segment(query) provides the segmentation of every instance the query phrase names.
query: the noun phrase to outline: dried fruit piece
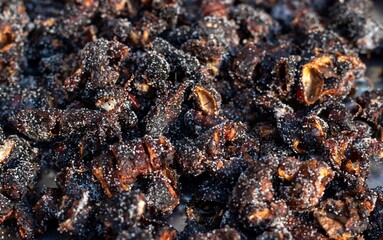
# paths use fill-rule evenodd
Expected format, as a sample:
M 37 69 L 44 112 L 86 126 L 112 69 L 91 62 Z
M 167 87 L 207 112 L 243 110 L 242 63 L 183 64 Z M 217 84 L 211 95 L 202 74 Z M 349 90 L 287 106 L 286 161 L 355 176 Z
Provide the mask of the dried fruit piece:
M 234 78 L 238 82 L 237 84 L 239 87 L 248 85 L 251 81 L 255 73 L 255 71 L 257 66 L 261 61 L 259 50 L 254 44 L 250 43 L 248 43 L 241 49 L 239 53 L 237 58 L 234 60 L 233 65 L 233 70 Z
M 302 121 L 302 124 L 301 129 L 299 135 L 299 147 L 309 151 L 317 151 L 321 149 L 324 144 L 325 140 L 327 136 L 327 132 L 329 127 L 327 123 L 322 119 L 319 117 L 315 115 L 309 115 L 311 116 L 304 117 Z
M 279 201 L 274 197 L 275 191 L 272 184 L 272 170 L 261 165 L 257 165 L 248 168 L 240 177 L 232 193 L 231 205 L 234 212 L 238 214 L 238 218 L 244 226 L 250 229 L 265 229 L 269 227 L 275 217 L 283 217 L 287 212 L 287 206 L 283 201 Z
M 317 228 L 312 225 L 314 225 L 311 220 L 312 219 L 306 219 L 297 217 L 290 215 L 289 215 L 286 220 L 285 228 L 283 233 L 286 234 L 290 234 L 289 237 L 291 236 L 294 239 L 313 239 L 328 240 L 328 237 L 327 237 L 320 232 Z
M 366 190 L 370 161 L 383 159 L 382 91 L 357 84 L 366 80 L 363 52 L 373 59 L 380 58 L 383 38 L 382 26 L 371 11 L 372 0 L 327 1 L 301 0 L 109 0 L 105 1 L 93 0 L 9 0 L 0 2 L 0 227 L 20 238 L 49 238 L 52 231 L 56 232 L 54 238 L 121 239 L 248 239 L 276 239 L 379 238 L 382 232 L 381 189 Z M 180 233 L 168 225 L 175 221 Z
M 301 164 L 298 171 L 297 171 L 295 180 L 292 183 L 289 194 L 288 199 L 289 206 L 297 210 L 305 210 L 310 208 L 318 204 L 320 200 L 324 193 L 327 184 L 332 180 L 333 176 L 333 172 L 329 166 L 325 163 L 321 161 L 315 160 L 308 160 Z
M 160 172 L 159 174 L 153 173 L 149 181 L 150 181 L 147 192 L 146 197 L 147 205 L 149 209 L 151 209 L 154 213 L 158 213 L 164 215 L 171 213 L 176 207 L 179 203 L 179 195 L 176 183 L 176 179 L 172 176 L 171 177 L 172 173 L 166 174 L 169 176 L 164 176 L 164 174 Z
M 321 226 L 326 232 L 329 237 L 336 239 L 349 239 L 360 234 L 367 229 L 368 223 L 368 217 L 374 208 L 375 197 L 368 192 L 364 192 L 361 196 L 356 197 L 348 196 L 343 197 L 338 200 L 334 199 L 328 199 L 321 203 L 319 208 L 313 214 Z
M 162 136 L 154 137 L 149 136 L 145 136 L 144 139 L 144 146 L 148 155 L 149 159 L 149 161 L 153 170 L 157 170 L 162 168 L 160 167 L 166 167 L 170 166 L 173 162 L 175 150 L 173 146 L 170 141 L 166 138 Z
M 99 208 L 99 213 L 97 213 L 97 219 L 103 223 L 104 227 L 111 231 L 116 232 L 127 227 L 131 227 L 144 215 L 145 209 L 146 204 L 144 195 L 138 191 L 132 191 L 128 192 L 122 192 L 116 195 L 111 198 L 104 201 Z
M 228 187 L 223 184 L 217 185 L 210 185 L 209 182 L 205 182 L 196 187 L 196 191 L 193 195 L 191 199 L 188 203 L 186 209 L 186 214 L 190 220 L 199 224 L 207 224 L 213 227 L 220 225 L 228 199 L 228 192 L 226 188 Z
M 36 224 L 35 226 L 35 221 L 33 213 L 29 206 L 22 203 L 16 206 L 14 212 L 14 216 L 15 216 L 18 227 L 18 231 L 20 235 L 20 237 L 26 239 L 30 239 L 34 238 Z
M 278 168 L 278 176 L 283 179 L 289 181 L 294 181 L 299 170 L 299 168 L 302 163 L 295 158 L 293 157 L 287 157 L 289 158 L 285 158 L 280 164 Z
M 241 239 L 241 235 L 234 229 L 233 228 L 225 227 L 226 228 L 216 229 L 207 233 L 199 233 L 194 235 L 187 239 L 192 240 L 236 240 L 240 240 Z
M 90 210 L 91 212 L 89 193 L 88 191 L 83 191 L 81 196 L 79 200 L 71 200 L 68 196 L 64 196 L 62 201 L 68 209 L 59 209 L 63 212 L 60 218 L 63 219 L 59 224 L 58 230 L 61 232 L 74 232 L 78 235 L 82 235 L 86 234 L 87 230 L 85 229 L 89 216 Z
M 147 134 L 158 135 L 164 134 L 165 131 L 168 130 L 169 125 L 178 117 L 181 111 L 182 107 L 182 102 L 184 101 L 185 95 L 184 95 L 187 88 L 189 87 L 190 83 L 189 81 L 185 81 L 176 88 L 174 92 L 168 97 L 168 92 L 165 91 L 163 95 L 159 98 L 157 98 L 157 102 L 150 111 L 147 116 L 146 125 L 146 130 Z
M 372 211 L 370 216 L 368 229 L 365 232 L 365 236 L 368 238 L 375 239 L 379 239 L 379 237 L 383 236 L 383 220 L 381 216 L 382 216 L 383 212 L 383 191 L 382 187 L 379 187 L 373 190 L 373 191 L 377 193 L 377 198 L 375 204 L 374 210 Z
M 302 66 L 302 73 L 299 83 L 299 88 L 297 94 L 299 100 L 306 105 L 310 105 L 316 102 L 323 94 L 325 83 L 325 79 L 330 82 L 329 78 L 339 78 L 339 76 L 335 70 L 334 63 L 331 56 L 327 55 L 323 55 L 313 59 L 307 63 Z
M 59 193 L 58 189 L 48 189 L 46 193 L 41 197 L 33 207 L 33 212 L 34 210 L 36 220 L 36 224 L 38 228 L 38 232 L 43 232 L 47 230 L 48 228 L 48 224 L 57 216 L 59 203 Z
M 2 194 L 0 194 L 0 224 L 2 224 L 6 219 L 12 215 L 13 211 L 13 205 L 11 201 L 7 197 Z

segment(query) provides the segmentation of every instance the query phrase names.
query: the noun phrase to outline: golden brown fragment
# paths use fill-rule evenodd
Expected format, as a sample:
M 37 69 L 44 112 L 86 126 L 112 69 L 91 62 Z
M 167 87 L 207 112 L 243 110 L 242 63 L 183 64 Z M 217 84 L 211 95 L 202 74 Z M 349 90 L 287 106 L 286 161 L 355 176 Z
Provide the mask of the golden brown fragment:
M 322 95 L 324 88 L 325 82 L 325 78 L 336 77 L 339 76 L 335 73 L 335 69 L 331 57 L 327 55 L 323 55 L 312 60 L 304 65 L 303 66 L 297 94 L 299 100 L 306 105 L 310 105 L 316 102 Z
M 315 103 L 320 97 L 322 93 L 324 85 L 324 80 L 322 76 L 319 71 L 315 68 L 312 67 L 311 64 L 307 64 L 303 66 L 302 73 L 299 90 L 297 94 L 301 102 L 308 105 Z
M 15 145 L 15 142 L 11 139 L 7 139 L 1 147 L 0 145 L 0 164 L 4 164 L 11 153 Z
M 177 235 L 177 231 L 175 229 L 171 228 L 169 228 L 162 230 L 160 233 L 159 240 L 171 240 L 176 239 Z
M 218 113 L 218 108 L 216 100 L 214 97 L 214 95 L 206 89 L 201 86 L 196 86 L 194 89 L 194 95 L 196 99 L 198 107 L 204 112 L 208 115 L 214 116 L 215 115 Z
M 14 33 L 12 33 L 12 29 L 10 25 L 5 25 L 0 28 L 0 52 L 5 52 L 9 50 L 12 46 L 12 43 L 15 41 L 16 37 Z

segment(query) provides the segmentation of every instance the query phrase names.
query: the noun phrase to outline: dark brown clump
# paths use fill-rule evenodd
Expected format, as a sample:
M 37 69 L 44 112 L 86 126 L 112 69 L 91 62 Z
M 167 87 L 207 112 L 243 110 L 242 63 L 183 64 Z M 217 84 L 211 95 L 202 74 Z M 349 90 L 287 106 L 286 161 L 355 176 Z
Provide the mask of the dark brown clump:
M 372 187 L 369 174 L 372 162 L 380 163 L 383 158 L 383 94 L 380 80 L 369 80 L 372 70 L 369 58 L 381 60 L 383 49 L 383 29 L 378 11 L 372 11 L 380 5 L 369 0 L 319 1 L 307 0 L 76 0 L 0 1 L 0 230 L 6 238 L 43 239 L 48 238 L 95 239 L 334 239 L 381 239 L 383 235 L 382 214 L 383 202 L 382 189 Z

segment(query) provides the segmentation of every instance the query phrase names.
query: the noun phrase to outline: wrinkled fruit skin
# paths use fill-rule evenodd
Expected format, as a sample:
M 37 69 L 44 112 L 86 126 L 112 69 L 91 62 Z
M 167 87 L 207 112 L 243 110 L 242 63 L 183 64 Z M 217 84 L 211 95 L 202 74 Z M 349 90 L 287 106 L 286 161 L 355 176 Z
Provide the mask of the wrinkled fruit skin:
M 96 239 L 195 240 L 348 239 L 382 240 L 383 236 L 383 187 L 372 188 L 375 166 L 383 161 L 383 83 L 377 66 L 382 68 L 383 50 L 383 29 L 379 7 L 380 1 L 365 0 L 103 0 L 0 0 L 0 233 L 4 239 Z

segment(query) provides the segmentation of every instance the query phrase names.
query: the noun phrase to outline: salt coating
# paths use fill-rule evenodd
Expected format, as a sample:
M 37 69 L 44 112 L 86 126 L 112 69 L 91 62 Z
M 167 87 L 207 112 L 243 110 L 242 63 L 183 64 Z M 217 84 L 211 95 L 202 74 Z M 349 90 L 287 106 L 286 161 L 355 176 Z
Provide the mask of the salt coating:
M 383 235 L 383 187 L 381 182 L 368 181 L 380 172 L 372 166 L 383 163 L 383 93 L 380 73 L 371 74 L 371 60 L 382 68 L 383 48 L 383 30 L 378 1 L 370 0 L 104 0 L 0 0 L 0 237 L 4 239 L 72 239 L 248 240 L 285 239 L 381 239 Z

